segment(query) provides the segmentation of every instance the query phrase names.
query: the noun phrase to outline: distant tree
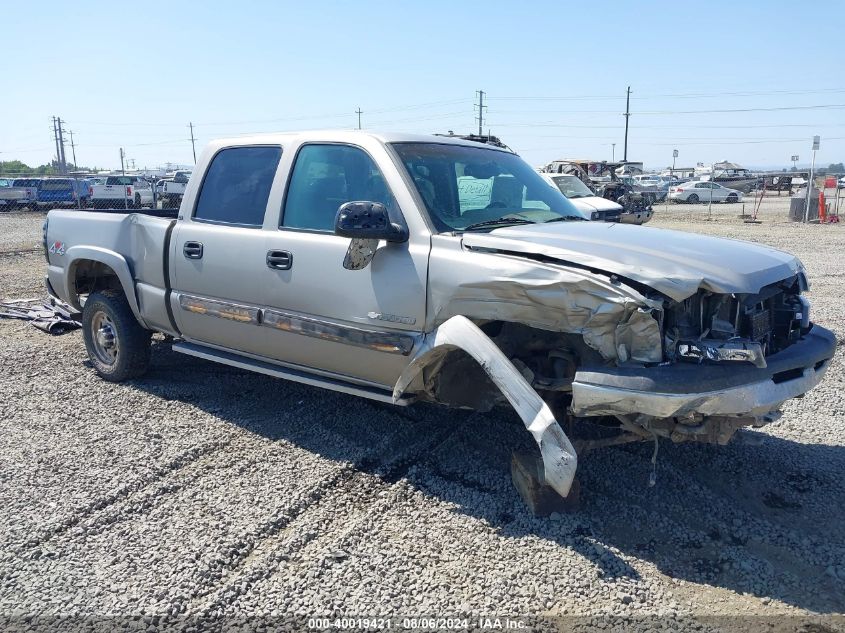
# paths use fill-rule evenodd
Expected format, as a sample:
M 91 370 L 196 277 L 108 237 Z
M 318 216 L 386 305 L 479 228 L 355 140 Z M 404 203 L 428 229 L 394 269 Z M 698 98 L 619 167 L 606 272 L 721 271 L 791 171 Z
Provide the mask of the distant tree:
M 842 162 L 834 164 L 830 164 L 826 171 L 836 173 L 841 173 L 845 172 L 845 165 Z
M 59 174 L 61 171 L 57 161 L 51 161 L 51 163 L 40 165 L 36 167 L 31 167 L 19 160 L 14 160 L 10 161 L 0 161 L 0 174 L 17 175 L 49 176 Z M 83 166 L 77 166 L 71 163 L 67 163 L 67 171 L 92 171 L 91 169 Z

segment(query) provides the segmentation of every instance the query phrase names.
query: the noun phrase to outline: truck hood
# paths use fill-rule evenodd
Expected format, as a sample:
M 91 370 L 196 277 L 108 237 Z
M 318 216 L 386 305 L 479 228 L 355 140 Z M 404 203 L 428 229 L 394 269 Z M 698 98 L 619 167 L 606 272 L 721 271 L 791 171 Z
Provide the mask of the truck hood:
M 589 220 L 592 211 L 622 211 L 622 206 L 610 200 L 595 196 L 580 198 L 572 198 L 568 200 L 580 211 L 585 214 Z
M 487 233 L 464 233 L 463 244 L 468 248 L 500 251 L 511 254 L 539 255 L 564 263 L 605 271 L 646 285 L 677 301 L 690 297 L 701 288 L 720 294 L 737 293 L 757 293 L 765 286 L 798 274 L 804 275 L 800 261 L 792 255 L 758 244 L 677 231 L 620 224 L 575 221 L 577 222 L 526 225 L 497 229 Z

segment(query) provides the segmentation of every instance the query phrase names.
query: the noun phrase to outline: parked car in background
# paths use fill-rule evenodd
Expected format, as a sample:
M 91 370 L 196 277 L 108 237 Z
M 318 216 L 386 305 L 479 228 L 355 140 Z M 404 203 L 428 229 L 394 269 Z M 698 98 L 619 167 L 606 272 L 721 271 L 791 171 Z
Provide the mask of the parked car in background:
M 4 210 L 27 207 L 33 210 L 37 210 L 37 202 L 38 188 L 41 182 L 41 178 L 17 178 L 11 181 L 11 186 L 0 189 L 0 207 Z
M 669 191 L 669 199 L 677 202 L 696 203 L 702 202 L 706 203 L 711 202 L 721 202 L 736 203 L 742 200 L 742 192 L 722 186 L 720 184 L 708 181 L 693 181 L 671 187 Z
M 575 175 L 567 174 L 541 173 L 544 179 L 559 190 L 575 207 L 586 219 L 595 221 L 618 222 L 623 211 L 623 207 L 617 203 L 598 196 Z
M 164 186 L 162 193 L 163 203 L 164 207 L 178 207 L 181 203 L 181 201 L 192 173 L 191 171 L 183 170 L 175 172 L 174 176 L 172 180 L 166 180 Z
M 37 202 L 39 206 L 48 206 L 52 207 L 71 206 L 87 207 L 91 198 L 91 186 L 87 179 L 69 178 L 46 178 L 41 181 L 37 191 Z
M 103 185 L 93 185 L 92 201 L 94 208 L 139 208 L 153 205 L 153 190 L 149 182 L 139 176 L 122 175 L 120 176 L 108 176 Z

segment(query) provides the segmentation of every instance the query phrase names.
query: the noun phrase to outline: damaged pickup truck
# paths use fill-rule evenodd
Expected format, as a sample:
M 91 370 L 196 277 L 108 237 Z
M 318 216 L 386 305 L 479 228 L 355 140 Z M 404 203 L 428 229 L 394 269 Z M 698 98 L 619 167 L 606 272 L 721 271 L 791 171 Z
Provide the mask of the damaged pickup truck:
M 617 433 L 606 444 L 640 440 L 727 442 L 738 428 L 772 423 L 782 402 L 803 395 L 822 379 L 836 348 L 832 333 L 810 322 L 805 271 L 796 257 L 764 246 L 666 230 L 584 221 L 573 205 L 518 156 L 494 147 L 452 138 L 354 132 L 323 132 L 270 135 L 215 141 L 203 151 L 176 218 L 155 217 L 157 212 L 50 211 L 43 231 L 49 293 L 82 312 L 84 340 L 94 369 L 106 380 L 119 381 L 140 376 L 147 368 L 153 331 L 172 337 L 174 351 L 287 379 L 402 405 L 418 399 L 484 410 L 502 402 L 512 405 L 538 444 L 542 461 L 541 482 L 565 497 L 571 490 L 578 454 L 565 429 L 588 420 Z

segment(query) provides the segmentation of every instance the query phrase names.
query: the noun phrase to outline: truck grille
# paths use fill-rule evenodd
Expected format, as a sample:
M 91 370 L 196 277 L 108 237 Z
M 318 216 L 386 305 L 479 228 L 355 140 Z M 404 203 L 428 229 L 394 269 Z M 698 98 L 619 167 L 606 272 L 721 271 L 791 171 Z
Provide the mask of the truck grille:
M 759 343 L 765 356 L 781 351 L 799 339 L 803 328 L 810 326 L 806 312 L 808 304 L 801 299 L 797 279 L 791 279 L 765 287 L 757 295 L 723 295 L 702 291 L 667 310 L 665 317 L 665 331 L 667 339 L 667 353 L 672 354 L 673 345 L 683 341 L 710 341 L 718 345 L 719 341 L 750 342 Z

